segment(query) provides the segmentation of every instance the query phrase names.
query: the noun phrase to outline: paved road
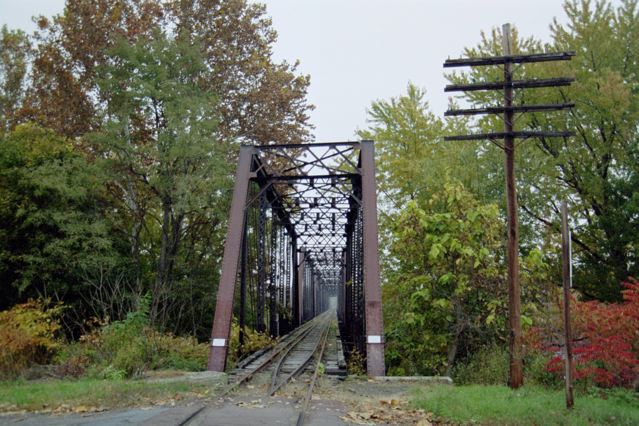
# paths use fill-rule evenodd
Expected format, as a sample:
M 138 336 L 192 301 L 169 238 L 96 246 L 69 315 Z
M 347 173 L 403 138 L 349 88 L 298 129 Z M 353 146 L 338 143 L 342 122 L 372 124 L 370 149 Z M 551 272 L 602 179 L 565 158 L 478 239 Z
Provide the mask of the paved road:
M 141 424 L 150 419 L 170 409 L 166 407 L 155 407 L 148 409 L 135 409 L 115 410 L 97 413 L 90 413 L 56 416 L 36 414 L 27 414 L 4 416 L 0 416 L 0 424 L 7 425 L 36 426 L 88 425 L 103 426 L 128 425 Z
M 277 397 L 266 397 L 267 383 L 259 383 L 242 388 L 231 396 L 223 399 L 195 400 L 188 404 L 171 407 L 131 408 L 104 412 L 53 416 L 35 414 L 7 415 L 0 415 L 0 425 L 40 426 L 79 425 L 115 426 L 120 425 L 149 425 L 158 426 L 179 424 L 202 407 L 200 414 L 191 420 L 190 425 L 222 425 L 227 426 L 286 425 L 294 424 L 298 414 L 297 405 L 302 396 L 305 385 L 303 379 L 289 384 Z M 348 414 L 353 411 L 372 412 L 379 408 L 381 403 L 390 399 L 408 400 L 406 391 L 416 385 L 452 385 L 450 378 L 391 378 L 376 380 L 351 380 L 342 382 L 333 378 L 324 377 L 321 381 L 317 394 L 313 396 L 310 414 L 304 424 L 314 426 L 333 426 L 351 424 L 343 421 L 341 417 L 350 418 Z M 389 410 L 386 403 L 386 415 L 390 411 L 396 414 L 391 420 L 377 420 L 382 424 L 415 424 L 415 415 L 410 408 L 404 413 L 396 407 Z
M 116 410 L 98 413 L 91 413 L 56 416 L 26 414 L 0 417 L 0 424 L 30 426 L 90 425 L 95 426 L 144 425 L 162 426 L 167 425 L 178 425 L 201 408 L 205 408 L 188 424 L 195 426 L 213 425 L 236 426 L 271 425 L 294 425 L 298 414 L 295 399 L 265 397 L 256 399 L 242 398 L 228 398 L 223 401 L 216 401 L 206 405 L 196 403 L 186 406 L 164 407 L 155 407 L 148 409 L 138 409 Z M 337 426 L 346 424 L 339 418 L 345 414 L 344 406 L 337 401 L 313 400 L 312 411 L 305 424 L 312 426 Z

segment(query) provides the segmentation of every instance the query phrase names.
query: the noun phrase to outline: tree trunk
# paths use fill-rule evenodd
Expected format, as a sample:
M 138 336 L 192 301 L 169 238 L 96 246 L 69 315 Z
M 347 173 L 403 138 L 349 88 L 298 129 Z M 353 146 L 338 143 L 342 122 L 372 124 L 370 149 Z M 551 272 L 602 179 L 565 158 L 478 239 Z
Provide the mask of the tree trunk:
M 157 325 L 159 307 L 163 298 L 163 294 L 166 289 L 168 278 L 170 250 L 170 239 L 169 235 L 171 231 L 171 220 L 172 208 L 170 200 L 166 199 L 163 202 L 163 210 L 161 236 L 161 241 L 159 257 L 157 265 L 155 284 L 153 289 L 151 310 L 150 317 L 151 323 Z
M 465 322 L 462 307 L 460 301 L 453 301 L 454 308 L 456 320 L 454 328 L 453 337 L 448 347 L 447 355 L 447 359 L 446 376 L 450 376 L 452 374 L 452 370 L 456 357 L 458 350 L 460 337 L 465 327 Z
M 175 216 L 171 214 L 170 226 L 171 234 L 168 244 L 165 277 L 165 282 L 164 289 L 167 294 L 171 294 L 172 281 L 173 273 L 177 257 L 181 234 L 181 228 L 184 215 L 179 215 Z M 162 303 L 162 307 L 160 321 L 160 328 L 164 330 L 170 310 L 169 308 L 173 308 L 168 300 Z M 179 306 L 179 310 L 183 309 Z

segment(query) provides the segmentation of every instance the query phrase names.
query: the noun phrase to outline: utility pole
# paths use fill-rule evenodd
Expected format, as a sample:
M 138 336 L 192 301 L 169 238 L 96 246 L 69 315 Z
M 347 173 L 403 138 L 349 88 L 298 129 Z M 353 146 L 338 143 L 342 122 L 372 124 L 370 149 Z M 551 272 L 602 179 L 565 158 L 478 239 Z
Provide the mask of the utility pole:
M 503 24 L 502 29 L 503 56 L 479 58 L 450 59 L 444 62 L 444 68 L 467 66 L 503 66 L 504 81 L 454 85 L 447 85 L 445 91 L 503 90 L 503 103 L 499 106 L 489 106 L 481 108 L 449 110 L 444 115 L 449 116 L 489 114 L 503 114 L 504 131 L 488 133 L 445 137 L 447 141 L 489 140 L 499 146 L 505 153 L 504 161 L 507 208 L 507 273 L 508 295 L 509 385 L 513 389 L 523 386 L 523 364 L 520 295 L 519 267 L 518 214 L 515 169 L 515 139 L 562 137 L 574 136 L 574 132 L 536 131 L 519 131 L 515 129 L 515 113 L 521 113 L 564 110 L 574 107 L 574 103 L 545 104 L 535 105 L 514 105 L 514 89 L 566 86 L 571 84 L 574 78 L 559 78 L 520 80 L 513 80 L 513 64 L 520 64 L 553 61 L 570 60 L 575 52 L 549 53 L 522 55 L 513 55 L 512 50 L 511 29 L 509 24 Z M 496 140 L 503 140 L 503 145 L 498 144 Z
M 566 407 L 571 410 L 574 404 L 573 393 L 573 382 L 572 373 L 573 369 L 572 362 L 572 338 L 570 314 L 570 298 L 571 276 L 571 263 L 570 234 L 567 213 L 567 204 L 564 200 L 561 206 L 562 228 L 562 265 L 563 287 L 564 309 L 565 355 L 565 373 L 566 395 Z
M 518 223 L 518 210 L 516 190 L 515 167 L 515 139 L 513 135 L 514 127 L 514 113 L 512 109 L 513 99 L 512 74 L 512 63 L 507 60 L 504 64 L 504 124 L 505 178 L 506 182 L 508 241 L 507 246 L 508 297 L 509 315 L 508 321 L 509 325 L 509 387 L 517 388 L 523 385 L 523 372 L 522 335 L 520 317 L 521 313 L 520 300 Z M 502 25 L 502 47 L 504 56 L 511 56 L 512 46 L 510 24 Z

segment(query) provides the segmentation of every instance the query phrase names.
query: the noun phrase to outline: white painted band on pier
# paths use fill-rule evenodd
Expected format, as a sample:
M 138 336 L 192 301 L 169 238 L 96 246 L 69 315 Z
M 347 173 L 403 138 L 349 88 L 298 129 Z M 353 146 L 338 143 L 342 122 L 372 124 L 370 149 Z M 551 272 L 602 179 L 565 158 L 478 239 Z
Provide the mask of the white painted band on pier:
M 378 344 L 382 343 L 382 337 L 379 335 L 371 335 L 367 336 L 367 343 L 372 344 Z

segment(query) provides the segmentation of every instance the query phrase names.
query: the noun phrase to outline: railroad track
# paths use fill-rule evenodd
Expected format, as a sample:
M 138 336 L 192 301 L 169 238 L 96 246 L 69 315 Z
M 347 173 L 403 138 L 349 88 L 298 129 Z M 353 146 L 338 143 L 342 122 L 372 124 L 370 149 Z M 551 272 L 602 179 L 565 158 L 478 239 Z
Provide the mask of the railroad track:
M 333 311 L 327 311 L 299 327 L 269 350 L 259 352 L 250 357 L 239 365 L 241 368 L 237 373 L 233 382 L 224 389 L 218 397 L 222 397 L 237 389 L 243 384 L 248 382 L 259 373 L 263 372 L 272 366 L 271 377 L 271 383 L 267 395 L 272 396 L 281 388 L 294 378 L 303 373 L 311 365 L 312 374 L 298 413 L 296 425 L 299 426 L 303 425 L 310 403 L 315 384 L 320 372 L 322 360 L 331 326 L 335 315 Z M 191 423 L 203 412 L 206 407 L 202 407 L 179 425 L 187 425 Z

